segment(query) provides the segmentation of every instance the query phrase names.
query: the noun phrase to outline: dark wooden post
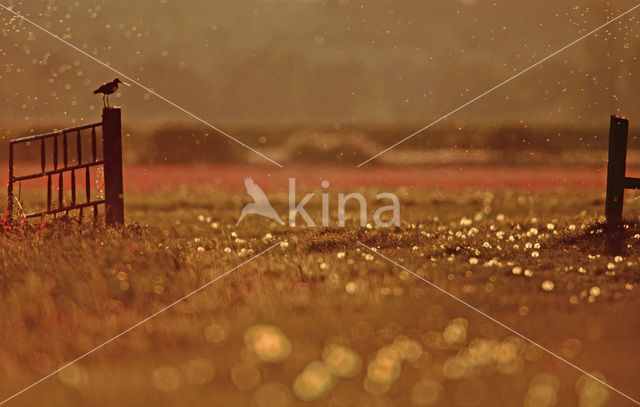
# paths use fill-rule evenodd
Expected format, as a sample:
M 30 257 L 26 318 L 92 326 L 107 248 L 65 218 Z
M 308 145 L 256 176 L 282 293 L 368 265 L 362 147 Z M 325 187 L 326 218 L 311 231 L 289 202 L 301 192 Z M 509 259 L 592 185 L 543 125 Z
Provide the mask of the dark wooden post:
M 9 143 L 9 171 L 8 194 L 8 205 L 7 209 L 10 220 L 13 215 L 14 198 L 13 193 L 13 179 L 14 161 L 13 163 L 14 155 L 14 149 L 13 143 Z
M 610 124 L 608 160 L 605 214 L 608 227 L 616 227 L 621 223 L 622 219 L 624 191 L 625 187 L 626 165 L 628 130 L 629 127 L 628 120 L 617 116 L 612 116 Z
M 107 107 L 103 109 L 103 119 L 102 119 L 104 167 L 105 195 L 105 217 L 107 226 L 120 226 L 124 225 L 124 209 L 122 159 L 121 111 L 120 108 Z

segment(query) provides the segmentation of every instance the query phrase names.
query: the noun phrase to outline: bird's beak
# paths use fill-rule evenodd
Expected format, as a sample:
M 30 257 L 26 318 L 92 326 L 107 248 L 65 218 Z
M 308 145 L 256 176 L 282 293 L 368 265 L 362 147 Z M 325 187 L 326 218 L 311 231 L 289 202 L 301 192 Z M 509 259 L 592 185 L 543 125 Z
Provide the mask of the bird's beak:
M 124 82 L 119 82 L 122 84 L 126 86 L 131 86 L 131 84 Z

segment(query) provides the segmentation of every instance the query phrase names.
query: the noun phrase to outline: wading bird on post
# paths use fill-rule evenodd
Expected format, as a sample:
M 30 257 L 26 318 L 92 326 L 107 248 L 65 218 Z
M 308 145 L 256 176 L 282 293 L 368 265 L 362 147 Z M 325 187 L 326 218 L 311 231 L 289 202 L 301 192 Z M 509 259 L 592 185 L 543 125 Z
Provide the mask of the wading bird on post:
M 108 82 L 100 86 L 100 87 L 93 91 L 93 95 L 101 93 L 103 94 L 103 104 L 105 107 L 109 107 L 108 95 L 113 94 L 118 88 L 118 84 L 121 83 L 126 86 L 131 86 L 130 84 L 120 81 L 119 78 L 115 78 L 112 82 Z

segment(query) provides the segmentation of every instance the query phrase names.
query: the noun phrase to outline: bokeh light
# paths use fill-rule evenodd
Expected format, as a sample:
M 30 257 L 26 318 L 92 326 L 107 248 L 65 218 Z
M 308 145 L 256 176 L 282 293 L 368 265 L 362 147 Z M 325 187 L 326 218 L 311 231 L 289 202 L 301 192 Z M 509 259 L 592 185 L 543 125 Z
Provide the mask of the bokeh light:
M 333 375 L 344 378 L 352 377 L 358 373 L 362 366 L 362 361 L 359 355 L 354 351 L 344 346 L 336 344 L 331 344 L 326 346 L 322 353 L 322 357 L 325 363 Z
M 443 338 L 447 343 L 452 344 L 460 344 L 465 342 L 467 337 L 467 331 L 468 323 L 466 319 L 462 318 L 457 318 L 449 322 L 443 332 Z
M 258 388 L 255 392 L 253 399 L 256 407 L 287 407 L 289 404 L 289 393 L 287 388 L 281 384 L 277 383 L 266 383 Z
M 261 375 L 259 370 L 254 366 L 250 364 L 246 363 L 238 363 L 233 366 L 230 373 L 231 380 L 236 387 L 241 390 L 245 391 L 249 391 L 255 389 L 260 383 L 261 379 Z
M 72 387 L 82 387 L 86 386 L 89 382 L 89 376 L 84 368 L 76 364 L 73 364 L 58 372 L 58 377 L 61 382 L 66 385 Z
M 433 406 L 440 403 L 444 394 L 444 388 L 441 383 L 430 379 L 423 379 L 415 384 L 412 389 L 410 395 L 410 399 L 413 405 L 418 406 Z
M 559 380 L 556 376 L 547 373 L 543 373 L 535 376 L 530 383 L 523 402 L 523 407 L 553 407 L 557 405 L 558 399 L 557 393 L 560 385 Z
M 293 392 L 300 400 L 307 401 L 315 400 L 320 397 L 333 386 L 335 380 L 330 370 L 323 362 L 317 361 L 313 361 L 305 367 L 302 373 L 296 377 L 293 383 Z
M 607 405 L 610 391 L 601 383 L 588 376 L 583 374 L 580 377 L 576 383 L 575 388 L 579 398 L 579 407 L 601 407 Z M 590 373 L 601 380 L 605 380 L 602 374 L 595 372 Z
M 179 371 L 175 367 L 169 366 L 162 366 L 155 369 L 152 373 L 151 377 L 153 386 L 159 391 L 166 393 L 171 393 L 177 391 L 181 386 L 181 379 Z
M 184 367 L 185 378 L 188 383 L 196 385 L 202 385 L 211 382 L 215 376 L 215 368 L 212 362 L 203 358 L 198 358 L 189 361 Z
M 284 334 L 280 328 L 270 325 L 257 325 L 250 328 L 245 332 L 244 337 L 245 345 L 257 355 L 263 362 L 279 362 L 285 359 L 291 354 L 292 348 L 292 343 Z

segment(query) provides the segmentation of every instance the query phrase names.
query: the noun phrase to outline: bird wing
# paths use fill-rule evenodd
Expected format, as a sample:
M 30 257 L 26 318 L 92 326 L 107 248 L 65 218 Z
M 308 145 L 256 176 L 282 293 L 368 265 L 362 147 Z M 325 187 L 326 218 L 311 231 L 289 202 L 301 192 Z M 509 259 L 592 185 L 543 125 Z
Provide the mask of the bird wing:
M 256 184 L 254 182 L 251 178 L 245 178 L 245 185 L 247 192 L 254 200 L 258 204 L 265 204 L 271 206 L 266 196 L 260 187 Z
M 93 94 L 104 93 L 108 90 L 108 85 L 112 84 L 109 82 L 108 82 L 104 84 L 100 86 L 100 87 L 93 91 Z

